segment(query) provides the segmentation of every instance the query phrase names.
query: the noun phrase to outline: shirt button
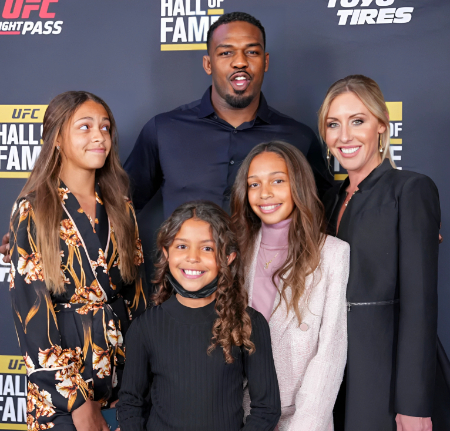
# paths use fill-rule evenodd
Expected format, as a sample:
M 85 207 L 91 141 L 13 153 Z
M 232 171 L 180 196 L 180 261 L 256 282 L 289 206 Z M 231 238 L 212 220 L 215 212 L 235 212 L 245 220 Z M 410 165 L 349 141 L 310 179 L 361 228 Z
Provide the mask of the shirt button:
M 234 160 L 231 160 L 230 163 L 230 165 L 233 165 L 235 163 Z
M 236 134 L 237 132 L 237 130 L 234 130 L 233 133 Z
M 217 120 L 217 116 L 212 117 Z

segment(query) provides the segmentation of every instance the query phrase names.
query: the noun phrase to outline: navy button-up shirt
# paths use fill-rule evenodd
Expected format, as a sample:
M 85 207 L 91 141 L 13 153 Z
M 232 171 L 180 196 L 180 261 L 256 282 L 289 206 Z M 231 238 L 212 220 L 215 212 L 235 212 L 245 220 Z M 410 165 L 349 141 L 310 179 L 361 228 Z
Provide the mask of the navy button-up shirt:
M 131 180 L 133 201 L 137 210 L 141 210 L 161 187 L 165 217 L 168 217 L 178 205 L 191 200 L 206 199 L 214 202 L 228 211 L 230 191 L 241 163 L 253 147 L 260 143 L 275 140 L 283 140 L 295 146 L 305 154 L 313 169 L 320 196 L 332 186 L 332 178 L 327 168 L 321 146 L 314 132 L 307 126 L 269 107 L 262 93 L 256 117 L 253 121 L 246 122 L 235 128 L 217 116 L 211 103 L 209 88 L 200 100 L 182 106 L 172 111 L 155 116 L 143 128 L 131 153 L 124 166 Z

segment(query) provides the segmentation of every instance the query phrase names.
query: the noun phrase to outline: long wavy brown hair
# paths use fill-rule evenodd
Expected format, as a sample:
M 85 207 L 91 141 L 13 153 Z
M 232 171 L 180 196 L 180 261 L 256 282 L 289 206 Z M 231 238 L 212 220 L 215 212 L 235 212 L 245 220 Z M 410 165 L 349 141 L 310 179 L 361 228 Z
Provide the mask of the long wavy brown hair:
M 121 264 L 121 275 L 125 282 L 130 283 L 138 277 L 137 269 L 134 264 L 135 246 L 135 226 L 127 207 L 125 199 L 129 194 L 129 185 L 128 178 L 120 163 L 118 152 L 118 137 L 116 125 L 112 112 L 105 102 L 93 94 L 83 91 L 69 91 L 56 96 L 49 104 L 44 116 L 43 127 L 43 144 L 41 152 L 27 182 L 19 195 L 19 199 L 24 198 L 29 200 L 34 210 L 35 216 L 37 247 L 41 255 L 46 285 L 50 292 L 59 294 L 64 293 L 65 289 L 60 270 L 60 248 L 59 239 L 60 223 L 63 210 L 58 192 L 59 182 L 59 176 L 62 164 L 61 152 L 56 148 L 56 142 L 58 138 L 62 140 L 62 149 L 65 144 L 64 140 L 66 127 L 76 110 L 87 101 L 92 101 L 103 106 L 107 112 L 110 122 L 110 131 L 112 147 L 103 167 L 96 170 L 96 179 L 101 189 L 103 202 L 109 218 L 114 228 Z
M 284 160 L 287 167 L 292 197 L 295 205 L 292 214 L 288 237 L 288 253 L 286 261 L 274 274 L 272 280 L 282 296 L 276 310 L 283 299 L 286 303 L 287 311 L 294 310 L 300 325 L 301 313 L 299 306 L 300 301 L 305 291 L 306 277 L 314 272 L 320 263 L 320 252 L 326 237 L 325 232 L 326 227 L 323 206 L 318 196 L 312 169 L 303 154 L 296 147 L 281 141 L 272 141 L 268 143 L 262 143 L 253 148 L 244 160 L 238 172 L 231 194 L 231 202 L 232 220 L 236 230 L 239 234 L 239 243 L 245 267 L 249 268 L 255 252 L 255 243 L 257 235 L 261 228 L 261 220 L 253 211 L 248 200 L 248 174 L 251 162 L 258 155 L 264 152 L 272 152 Z M 281 289 L 276 283 L 276 278 L 282 280 Z M 292 293 L 288 298 L 287 292 L 289 288 Z
M 180 205 L 160 227 L 157 238 L 157 259 L 155 265 L 156 269 L 153 283 L 157 286 L 157 291 L 153 298 L 154 303 L 158 305 L 169 299 L 173 292 L 173 288 L 166 279 L 166 275 L 169 271 L 169 263 L 164 251 L 168 252 L 171 245 L 184 222 L 190 219 L 200 220 L 209 223 L 216 247 L 216 260 L 218 268 L 218 282 L 217 295 L 215 307 L 218 317 L 213 324 L 211 344 L 208 349 L 208 355 L 218 346 L 222 347 L 225 361 L 231 364 L 234 360 L 232 353 L 232 346 L 243 346 L 250 354 L 255 351 L 255 347 L 250 338 L 252 327 L 250 317 L 246 310 L 247 304 L 247 295 L 243 285 L 241 258 L 236 234 L 228 214 L 214 203 L 206 201 L 194 201 Z M 228 256 L 233 253 L 237 253 L 235 259 L 228 265 Z

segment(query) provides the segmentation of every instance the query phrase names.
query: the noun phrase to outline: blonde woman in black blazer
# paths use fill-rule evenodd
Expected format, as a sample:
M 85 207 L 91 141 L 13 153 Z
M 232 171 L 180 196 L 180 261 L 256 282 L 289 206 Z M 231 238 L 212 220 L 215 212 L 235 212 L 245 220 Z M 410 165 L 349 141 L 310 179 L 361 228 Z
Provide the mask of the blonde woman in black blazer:
M 355 431 L 431 431 L 435 385 L 437 349 L 437 287 L 440 210 L 438 191 L 432 179 L 420 174 L 396 169 L 389 152 L 389 117 L 382 93 L 374 81 L 359 74 L 342 79 L 331 86 L 319 113 L 319 130 L 328 147 L 328 155 L 332 154 L 350 174 L 337 192 L 328 194 L 326 204 L 331 233 L 350 244 L 351 251 L 350 276 L 347 290 L 348 312 L 348 359 L 345 381 L 341 391 L 345 391 L 345 419 L 336 414 L 336 430 Z

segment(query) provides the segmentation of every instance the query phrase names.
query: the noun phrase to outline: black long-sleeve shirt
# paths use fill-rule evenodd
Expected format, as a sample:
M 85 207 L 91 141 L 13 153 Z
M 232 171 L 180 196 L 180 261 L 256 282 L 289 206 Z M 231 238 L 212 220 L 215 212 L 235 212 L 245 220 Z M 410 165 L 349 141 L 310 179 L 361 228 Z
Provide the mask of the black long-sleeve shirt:
M 252 339 L 257 349 L 251 356 L 244 349 L 234 346 L 232 351 L 235 361 L 231 364 L 225 363 L 222 348 L 217 348 L 208 356 L 207 349 L 211 342 L 213 323 L 217 317 L 215 310 L 215 301 L 205 307 L 191 308 L 184 306 L 173 296 L 161 305 L 148 310 L 132 323 L 127 335 L 127 358 L 118 407 L 121 431 L 140 431 L 145 429 L 153 431 L 177 430 L 190 431 L 269 431 L 275 428 L 281 413 L 279 390 L 272 354 L 269 327 L 263 316 L 255 310 L 248 308 L 252 323 Z M 252 402 L 250 414 L 243 425 L 243 385 L 246 378 Z M 149 389 L 151 401 L 150 416 L 146 424 L 142 414 L 146 408 Z
M 262 93 L 256 117 L 253 121 L 243 123 L 237 129 L 217 116 L 212 105 L 209 88 L 201 99 L 168 112 L 157 115 L 144 126 L 131 153 L 124 166 L 131 180 L 134 206 L 140 211 L 161 187 L 165 219 L 182 203 L 193 200 L 203 199 L 212 201 L 229 211 L 229 196 L 240 165 L 252 148 L 262 142 L 268 142 L 272 140 L 283 140 L 297 147 L 307 158 L 313 170 L 320 197 L 332 186 L 333 180 L 327 168 L 322 147 L 313 131 L 307 126 L 269 107 Z

